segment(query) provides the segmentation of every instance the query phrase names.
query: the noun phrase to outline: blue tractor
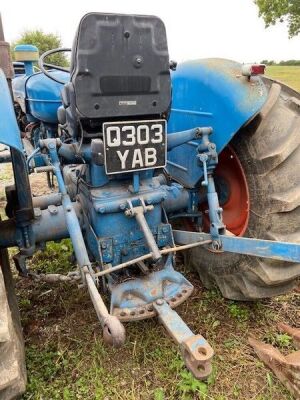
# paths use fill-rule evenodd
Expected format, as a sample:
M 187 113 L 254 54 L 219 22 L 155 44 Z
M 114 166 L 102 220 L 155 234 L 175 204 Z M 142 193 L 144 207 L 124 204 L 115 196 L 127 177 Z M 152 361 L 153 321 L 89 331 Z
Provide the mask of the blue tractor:
M 200 380 L 210 375 L 213 349 L 201 334 L 192 332 L 174 309 L 191 295 L 194 286 L 176 269 L 175 254 L 183 250 L 186 263 L 197 270 L 204 285 L 210 287 L 217 285 L 226 299 L 253 300 L 280 294 L 292 289 L 300 275 L 300 167 L 300 95 L 286 86 L 263 77 L 264 65 L 249 65 L 221 59 L 206 59 L 185 62 L 179 65 L 169 59 L 165 27 L 160 19 L 153 16 L 89 13 L 80 21 L 72 49 L 57 49 L 45 53 L 39 59 L 39 73 L 32 68 L 38 57 L 35 46 L 23 45 L 16 48 L 16 75 L 13 79 L 3 34 L 0 38 L 3 64 L 0 74 L 0 142 L 11 149 L 9 155 L 0 152 L 1 162 L 13 162 L 14 184 L 6 188 L 6 219 L 0 222 L 1 273 L 0 278 L 1 320 L 5 322 L 0 330 L 0 347 L 4 356 L 1 361 L 0 399 L 10 399 L 24 391 L 26 378 L 22 340 L 6 248 L 15 246 L 20 249 L 14 260 L 20 275 L 30 274 L 25 261 L 49 241 L 71 238 L 78 269 L 69 274 L 88 291 L 103 330 L 104 342 L 119 347 L 125 342 L 125 322 L 157 317 L 180 347 L 187 368 Z M 32 196 L 28 176 L 33 171 L 56 177 L 58 192 L 36 197 Z M 69 69 L 47 63 L 47 56 L 67 50 L 71 50 L 71 64 Z M 110 302 L 107 306 L 101 296 L 109 292 Z

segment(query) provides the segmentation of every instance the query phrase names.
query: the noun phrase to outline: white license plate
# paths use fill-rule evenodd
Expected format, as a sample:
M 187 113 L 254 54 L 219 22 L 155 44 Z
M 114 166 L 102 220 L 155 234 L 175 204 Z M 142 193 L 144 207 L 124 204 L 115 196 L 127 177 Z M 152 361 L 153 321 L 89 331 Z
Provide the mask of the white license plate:
M 103 124 L 103 132 L 105 164 L 106 174 L 114 174 L 149 169 L 166 167 L 166 152 L 167 148 L 166 139 L 166 120 L 148 120 L 146 121 L 107 122 Z

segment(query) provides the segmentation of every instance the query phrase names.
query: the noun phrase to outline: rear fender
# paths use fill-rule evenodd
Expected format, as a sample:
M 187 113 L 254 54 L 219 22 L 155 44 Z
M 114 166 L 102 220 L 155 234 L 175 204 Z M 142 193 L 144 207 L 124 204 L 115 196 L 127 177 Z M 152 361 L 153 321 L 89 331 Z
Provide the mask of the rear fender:
M 23 150 L 21 138 L 19 128 L 17 123 L 13 105 L 11 96 L 9 88 L 7 83 L 6 78 L 2 70 L 0 69 L 0 126 L 0 143 L 4 144 L 10 147 L 14 148 L 19 151 L 23 154 Z
M 241 64 L 233 61 L 222 59 L 204 59 L 185 62 L 179 65 L 177 69 L 172 75 L 172 104 L 170 116 L 168 123 L 168 133 L 185 130 L 197 127 L 210 126 L 213 130 L 210 140 L 216 144 L 218 153 L 227 145 L 239 129 L 254 117 L 260 110 L 267 98 L 267 90 L 260 77 L 251 77 L 249 81 L 247 77 L 241 75 Z M 203 173 L 202 168 L 197 159 L 197 140 L 175 148 L 168 153 L 167 172 L 176 180 L 186 187 L 192 188 L 196 186 Z

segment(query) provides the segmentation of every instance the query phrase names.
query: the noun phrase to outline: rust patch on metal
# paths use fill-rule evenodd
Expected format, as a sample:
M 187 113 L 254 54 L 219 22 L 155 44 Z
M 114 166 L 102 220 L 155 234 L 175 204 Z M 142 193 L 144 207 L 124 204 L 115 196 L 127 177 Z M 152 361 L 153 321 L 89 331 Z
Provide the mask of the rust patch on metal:
M 296 399 L 300 399 L 300 350 L 291 353 L 285 356 L 277 349 L 270 345 L 250 337 L 249 339 L 249 343 L 253 348 L 258 357 L 272 370 L 277 377 L 287 388 Z M 278 326 L 281 331 L 288 334 L 292 337 L 296 347 L 300 349 L 300 329 L 291 327 L 291 326 L 284 324 L 279 324 Z
M 192 373 L 196 378 L 201 380 L 206 378 L 210 375 L 212 371 L 212 367 L 211 363 L 214 352 L 212 348 L 205 340 L 202 335 L 194 335 L 181 343 L 181 345 L 183 356 L 186 366 Z M 200 345 L 199 346 L 199 342 L 206 342 Z
M 123 308 L 115 307 L 112 314 L 117 317 L 120 321 L 124 322 L 141 320 L 154 317 L 158 314 L 156 312 L 153 308 L 152 302 L 143 306 L 128 308 Z M 193 292 L 193 288 L 187 286 L 183 286 L 181 291 L 177 292 L 175 296 L 170 298 L 163 298 L 169 304 L 171 308 L 175 308 L 186 300 Z

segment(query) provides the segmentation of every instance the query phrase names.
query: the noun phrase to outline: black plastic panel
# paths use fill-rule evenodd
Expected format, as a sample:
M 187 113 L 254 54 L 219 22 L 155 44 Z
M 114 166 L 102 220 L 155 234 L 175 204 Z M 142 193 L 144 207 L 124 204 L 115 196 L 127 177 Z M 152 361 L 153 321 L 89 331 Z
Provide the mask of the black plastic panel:
M 171 88 L 169 66 L 169 59 L 165 28 L 163 22 L 155 16 L 139 16 L 112 14 L 91 13 L 84 16 L 80 23 L 73 47 L 71 80 L 74 86 L 76 107 L 80 117 L 87 118 L 105 118 L 142 115 L 158 115 L 167 111 L 171 101 Z

